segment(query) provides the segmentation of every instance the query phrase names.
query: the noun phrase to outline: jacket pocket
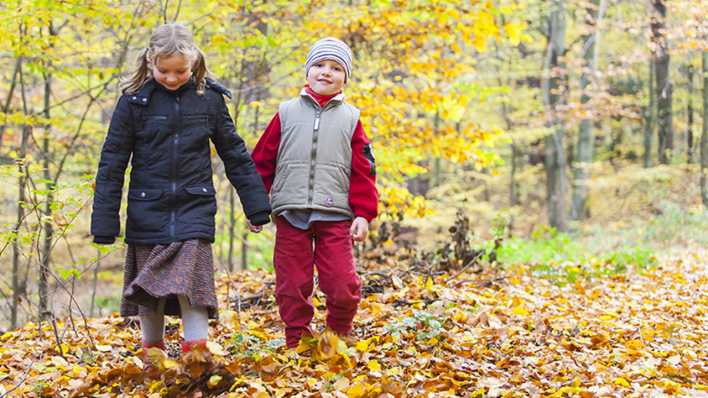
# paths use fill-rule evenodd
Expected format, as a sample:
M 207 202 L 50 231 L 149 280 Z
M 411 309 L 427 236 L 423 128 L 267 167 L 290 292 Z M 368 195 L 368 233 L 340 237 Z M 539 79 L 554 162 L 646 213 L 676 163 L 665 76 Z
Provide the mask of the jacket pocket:
M 151 141 L 155 137 L 158 132 L 167 128 L 167 119 L 168 119 L 166 115 L 147 115 L 143 117 L 142 124 L 142 129 L 136 133 L 138 140 L 143 141 Z
M 194 114 L 190 115 L 182 115 L 182 126 L 183 130 L 187 136 L 193 136 L 196 138 L 202 138 L 206 137 L 210 135 L 209 117 L 205 114 Z
M 130 189 L 128 193 L 127 226 L 128 233 L 140 235 L 151 232 L 164 232 L 168 221 L 166 211 L 164 204 L 161 200 L 164 192 L 160 189 Z
M 184 189 L 188 194 L 188 198 L 182 206 L 182 215 L 185 217 L 184 222 L 190 222 L 190 220 L 194 222 L 212 224 L 213 222 L 213 217 L 217 211 L 217 207 L 214 188 L 207 185 L 200 186 L 185 187 Z

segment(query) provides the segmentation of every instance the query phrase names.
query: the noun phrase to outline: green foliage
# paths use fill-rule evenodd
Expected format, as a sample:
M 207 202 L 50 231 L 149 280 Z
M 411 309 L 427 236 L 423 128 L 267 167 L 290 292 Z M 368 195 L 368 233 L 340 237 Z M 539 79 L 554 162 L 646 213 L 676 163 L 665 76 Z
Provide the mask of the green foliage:
M 386 325 L 385 330 L 398 339 L 404 334 L 414 333 L 416 340 L 427 340 L 440 336 L 444 331 L 443 326 L 446 320 L 426 311 L 414 311 L 413 315 L 390 323 Z
M 508 266 L 522 264 L 529 264 L 534 275 L 551 279 L 561 284 L 574 282 L 580 278 L 591 278 L 616 275 L 631 271 L 642 271 L 655 266 L 657 262 L 655 251 L 648 247 L 628 245 L 616 250 L 609 250 L 592 247 L 583 241 L 581 236 L 557 232 L 554 228 L 544 226 L 535 230 L 530 239 L 516 238 L 504 241 L 497 252 L 497 259 L 499 263 Z
M 120 297 L 114 296 L 96 296 L 96 306 L 109 312 L 114 312 L 119 310 L 121 301 Z

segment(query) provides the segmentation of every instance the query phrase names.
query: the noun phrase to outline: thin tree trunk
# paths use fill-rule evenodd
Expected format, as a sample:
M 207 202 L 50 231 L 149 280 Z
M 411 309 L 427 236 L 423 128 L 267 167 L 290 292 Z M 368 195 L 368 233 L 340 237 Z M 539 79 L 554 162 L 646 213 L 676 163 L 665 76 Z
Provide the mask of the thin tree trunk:
M 234 269 L 234 260 L 235 230 L 236 221 L 235 216 L 236 207 L 235 198 L 235 188 L 229 185 L 229 216 L 228 239 L 228 268 L 231 273 Z M 239 82 L 236 99 L 233 104 L 234 114 L 234 125 L 238 132 L 238 130 L 240 119 L 240 106 L 244 98 L 243 92 L 246 80 L 244 73 L 246 65 L 245 60 L 245 50 L 242 49 L 240 69 L 239 72 Z
M 651 151 L 652 141 L 655 129 L 656 111 L 655 88 L 655 65 L 652 59 L 649 63 L 649 103 L 647 108 L 645 111 L 645 120 L 644 139 L 643 143 L 644 147 L 644 167 L 647 168 L 651 167 L 652 163 Z
M 669 65 L 670 59 L 668 51 L 668 47 L 665 24 L 666 18 L 666 6 L 663 0 L 652 0 L 654 11 L 651 24 L 652 40 L 654 45 L 653 60 L 655 64 L 657 108 L 657 121 L 659 142 L 658 149 L 658 153 L 659 161 L 663 164 L 668 164 L 671 160 L 673 148 L 672 111 L 672 86 L 669 77 Z
M 592 125 L 593 121 L 592 116 L 581 120 L 577 148 L 577 158 L 575 166 L 575 175 L 572 205 L 572 218 L 577 221 L 589 217 L 589 211 L 587 203 L 587 198 L 589 190 L 588 185 L 590 177 L 590 167 L 593 157 L 593 138 Z M 600 36 L 600 24 L 604 15 L 606 4 L 606 0 L 593 0 L 593 9 L 587 9 L 587 23 L 594 31 L 585 38 L 583 70 L 581 74 L 581 104 L 586 112 L 591 99 L 590 90 L 597 90 L 597 85 L 590 86 L 596 80 L 597 58 Z
M 440 179 L 441 173 L 441 162 L 439 157 L 432 158 L 432 165 L 431 182 L 430 186 L 431 188 L 439 186 L 441 183 Z M 440 112 L 437 110 L 434 117 L 433 124 L 433 133 L 436 137 L 439 133 L 439 130 L 441 121 Z M 485 192 L 487 189 L 485 186 Z
M 703 89 L 703 120 L 701 144 L 701 194 L 704 207 L 708 209 L 708 51 L 704 51 L 702 55 Z
M 13 73 L 8 94 L 2 109 L 4 113 L 8 113 L 16 85 L 20 67 L 21 67 L 22 57 L 18 57 L 16 61 L 15 67 Z M 4 134 L 6 127 L 5 123 L 0 126 L 0 148 L 2 147 Z
M 241 269 L 246 270 L 248 266 L 249 237 L 249 231 L 248 226 L 246 221 L 244 226 L 244 230 L 242 236 L 241 264 Z M 259 119 L 260 107 L 261 106 L 257 105 L 254 110 L 254 119 L 253 124 L 252 131 L 259 131 Z M 256 101 L 260 101 L 260 96 L 256 93 Z
M 27 142 L 29 135 L 29 126 L 25 125 L 22 128 L 21 142 L 19 146 L 17 166 L 18 166 L 18 190 L 17 213 L 15 228 L 13 230 L 14 235 L 12 247 L 13 248 L 12 265 L 12 290 L 11 317 L 10 321 L 12 330 L 18 326 L 18 314 L 20 298 L 24 293 L 24 289 L 21 285 L 20 280 L 20 256 L 19 235 L 22 224 L 25 217 L 24 206 L 26 199 L 26 195 L 25 191 L 26 185 L 25 173 L 26 163 Z M 27 99 L 26 100 L 24 81 L 22 74 L 22 56 L 17 61 L 17 66 L 16 70 L 19 76 L 23 111 L 26 116 L 28 114 Z
M 50 170 L 50 161 L 51 155 L 50 150 L 51 124 L 45 125 L 45 134 L 42 141 L 43 171 L 43 176 L 46 182 L 45 187 L 47 194 L 43 216 L 44 239 L 42 248 L 38 288 L 39 298 L 39 319 L 43 320 L 48 310 L 48 279 L 50 272 L 50 258 L 54 233 L 52 215 L 53 212 L 52 207 L 54 196 L 54 185 Z M 50 121 L 50 109 L 52 82 L 51 64 L 47 64 L 47 71 L 44 76 L 44 117 Z M 52 23 L 50 21 L 48 29 L 51 36 L 55 35 Z
M 101 263 L 101 254 L 100 250 L 97 250 L 97 259 L 93 274 L 92 287 L 91 302 L 89 314 L 90 317 L 94 317 L 95 301 L 96 296 L 98 279 L 98 275 L 100 271 Z
M 547 189 L 547 199 L 549 224 L 560 231 L 565 231 L 567 227 L 566 204 L 566 158 L 564 140 L 565 133 L 562 120 L 557 108 L 564 100 L 565 94 L 564 79 L 561 75 L 565 74 L 564 65 L 561 59 L 565 49 L 565 12 L 563 0 L 553 0 L 554 8 L 550 16 L 550 21 L 545 76 L 543 84 L 544 94 L 544 100 L 549 115 L 547 125 L 552 129 L 552 133 L 545 138 L 545 162 Z
M 693 127 L 694 118 L 693 111 L 694 78 L 694 66 L 689 64 L 686 70 L 687 76 L 687 85 L 688 83 L 687 92 L 688 97 L 687 104 L 687 163 L 693 163 L 694 142 Z

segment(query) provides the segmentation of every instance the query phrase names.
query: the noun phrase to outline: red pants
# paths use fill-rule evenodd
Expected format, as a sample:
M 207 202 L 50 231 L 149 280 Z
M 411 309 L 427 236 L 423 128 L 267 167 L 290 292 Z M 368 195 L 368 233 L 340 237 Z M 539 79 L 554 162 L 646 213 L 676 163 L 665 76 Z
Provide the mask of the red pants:
M 314 314 L 314 308 L 311 301 L 313 290 L 313 272 L 316 264 L 321 289 L 326 296 L 327 318 L 327 326 L 342 335 L 350 333 L 360 298 L 361 283 L 357 275 L 352 252 L 352 242 L 350 234 L 351 221 L 314 222 L 307 231 L 293 227 L 288 221 L 281 217 L 275 217 L 276 228 L 276 238 L 274 254 L 274 261 L 276 277 L 276 299 L 280 315 L 286 326 L 285 334 L 288 347 L 296 347 L 302 334 L 307 333 L 312 334 L 309 326 Z

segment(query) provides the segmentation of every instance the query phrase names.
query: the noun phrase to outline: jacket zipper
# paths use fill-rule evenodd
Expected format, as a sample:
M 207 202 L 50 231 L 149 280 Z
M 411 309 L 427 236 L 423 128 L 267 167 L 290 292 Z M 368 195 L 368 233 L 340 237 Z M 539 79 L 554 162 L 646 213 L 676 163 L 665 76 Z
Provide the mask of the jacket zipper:
M 175 208 L 176 204 L 177 172 L 177 154 L 179 142 L 179 129 L 181 128 L 180 105 L 180 97 L 178 94 L 175 98 L 175 117 L 178 118 L 173 136 L 171 167 L 171 181 L 172 201 L 170 217 L 170 235 L 173 239 L 175 236 L 176 213 Z

